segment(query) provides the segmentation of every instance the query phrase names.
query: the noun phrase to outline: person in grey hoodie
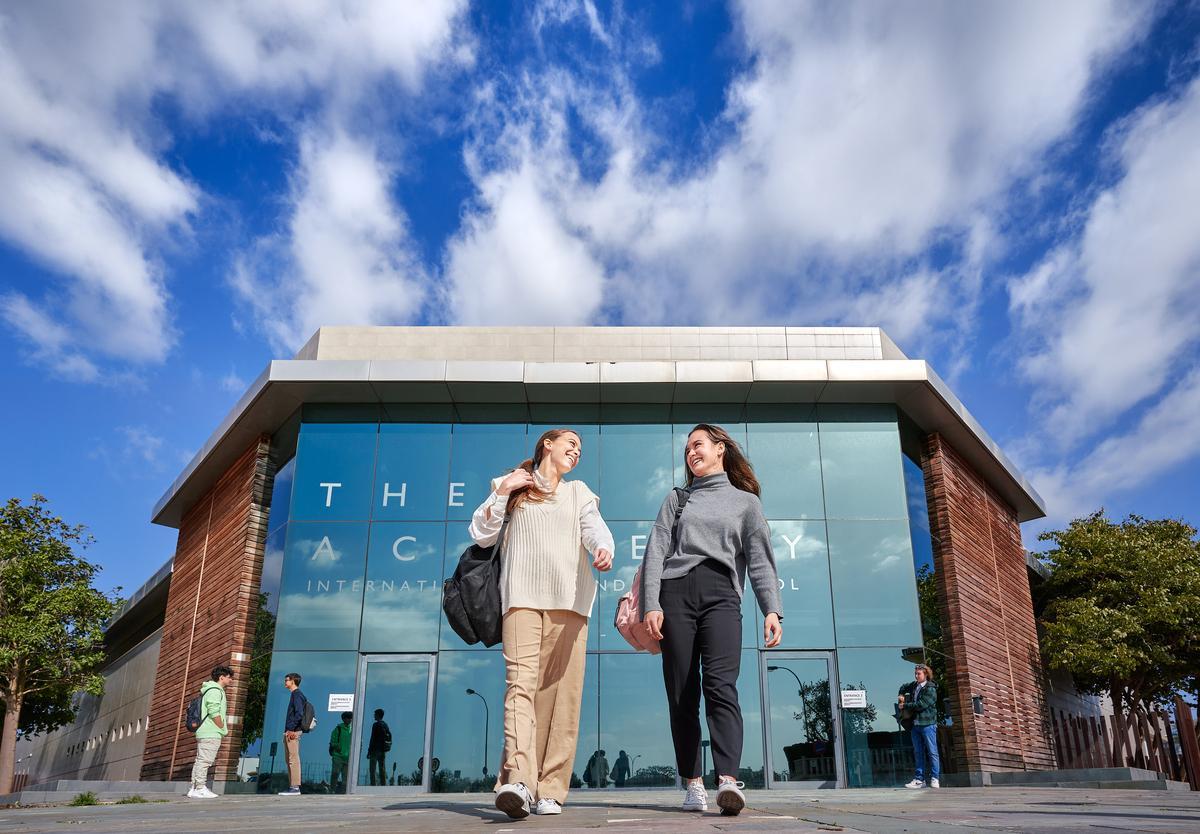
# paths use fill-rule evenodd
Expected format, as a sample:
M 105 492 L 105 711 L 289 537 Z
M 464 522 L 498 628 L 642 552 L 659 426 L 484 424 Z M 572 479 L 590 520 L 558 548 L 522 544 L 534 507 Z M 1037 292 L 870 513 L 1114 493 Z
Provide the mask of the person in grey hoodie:
M 707 811 L 707 793 L 703 783 L 700 746 L 699 701 L 703 690 L 715 770 L 719 776 L 717 803 L 725 815 L 736 815 L 746 805 L 738 779 L 744 731 L 736 684 L 741 660 L 741 599 L 747 572 L 764 618 L 764 644 L 768 649 L 779 645 L 782 635 L 779 587 L 769 530 L 759 499 L 760 488 L 749 461 L 726 430 L 709 424 L 699 424 L 690 432 L 684 452 L 688 497 L 676 521 L 679 499 L 673 489 L 663 503 L 645 548 L 643 572 L 643 619 L 653 637 L 661 641 L 664 675 L 678 772 L 688 783 L 683 810 Z

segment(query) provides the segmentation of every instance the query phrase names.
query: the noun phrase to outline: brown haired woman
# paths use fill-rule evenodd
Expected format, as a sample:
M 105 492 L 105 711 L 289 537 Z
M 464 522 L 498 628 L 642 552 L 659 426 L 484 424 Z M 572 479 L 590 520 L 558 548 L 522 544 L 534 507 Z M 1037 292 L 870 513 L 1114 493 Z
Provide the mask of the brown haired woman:
M 738 778 L 743 740 L 743 721 L 736 687 L 741 655 L 741 598 L 747 571 L 765 621 L 764 638 L 767 649 L 779 645 L 782 635 L 779 588 L 769 531 L 759 499 L 759 485 L 751 465 L 730 435 L 720 427 L 700 423 L 690 432 L 684 452 L 689 497 L 676 523 L 677 495 L 673 489 L 664 502 L 645 548 L 643 572 L 643 618 L 653 636 L 662 642 L 663 667 L 678 774 L 688 782 L 683 810 L 706 811 L 708 800 L 701 772 L 699 701 L 703 690 L 714 764 L 719 777 L 717 804 L 725 815 L 736 815 L 746 805 Z
M 535 814 L 560 814 L 566 797 L 575 756 L 585 664 L 588 621 L 598 588 L 591 568 L 606 572 L 612 566 L 613 537 L 599 514 L 597 497 L 583 482 L 561 480 L 577 464 L 583 448 L 579 435 L 568 428 L 546 431 L 537 441 L 532 457 L 508 474 L 492 481 L 493 492 L 473 514 L 469 535 L 481 547 L 493 544 L 507 518 L 501 556 L 502 641 L 506 672 L 503 757 L 497 779 L 496 807 L 515 819 L 527 817 L 536 799 Z

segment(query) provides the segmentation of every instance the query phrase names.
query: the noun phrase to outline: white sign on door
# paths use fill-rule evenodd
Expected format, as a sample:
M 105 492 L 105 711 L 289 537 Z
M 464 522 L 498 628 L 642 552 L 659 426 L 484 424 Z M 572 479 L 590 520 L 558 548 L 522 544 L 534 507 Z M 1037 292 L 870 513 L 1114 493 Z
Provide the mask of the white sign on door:
M 868 707 L 867 698 L 867 694 L 865 690 L 843 690 L 841 693 L 841 704 L 843 709 L 864 709 Z
M 354 698 L 354 694 L 329 694 L 328 703 L 328 712 L 338 712 L 353 711 Z

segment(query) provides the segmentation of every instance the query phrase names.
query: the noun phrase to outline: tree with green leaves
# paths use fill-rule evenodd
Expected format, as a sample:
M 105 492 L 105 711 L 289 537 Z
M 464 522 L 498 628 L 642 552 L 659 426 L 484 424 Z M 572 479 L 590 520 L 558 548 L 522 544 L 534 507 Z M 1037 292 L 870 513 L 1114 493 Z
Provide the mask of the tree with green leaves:
M 116 609 L 118 599 L 91 587 L 98 567 L 76 553 L 92 542 L 82 525 L 70 525 L 48 511 L 45 497 L 35 494 L 28 505 L 15 498 L 0 507 L 0 699 L 5 713 L 0 742 L 0 795 L 11 791 L 18 728 L 28 732 L 47 732 L 74 719 L 77 691 L 98 695 L 103 692 L 104 626 Z
M 246 689 L 241 750 L 243 754 L 256 742 L 262 738 L 264 726 L 265 706 L 269 685 L 271 654 L 274 643 L 276 617 L 269 609 L 269 594 L 259 592 L 254 621 L 255 627 L 248 672 L 245 685 Z
M 1050 667 L 1070 672 L 1080 692 L 1111 697 L 1116 718 L 1123 725 L 1128 718 L 1145 717 L 1154 705 L 1164 705 L 1193 680 L 1200 665 L 1200 550 L 1196 528 L 1177 520 L 1149 520 L 1132 514 L 1122 523 L 1110 522 L 1102 510 L 1071 522 L 1067 529 L 1044 532 L 1038 538 L 1054 544 L 1043 556 L 1052 564 L 1052 574 L 1039 591 L 1039 600 L 1044 602 L 1041 624 L 1043 657 Z M 1121 757 L 1120 738 L 1114 738 L 1114 758 Z

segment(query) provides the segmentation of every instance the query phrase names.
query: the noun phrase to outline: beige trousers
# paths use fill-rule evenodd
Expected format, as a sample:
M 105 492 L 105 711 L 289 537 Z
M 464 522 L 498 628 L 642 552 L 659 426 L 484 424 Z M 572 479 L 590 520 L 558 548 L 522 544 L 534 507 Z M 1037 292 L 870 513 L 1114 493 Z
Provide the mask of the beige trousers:
M 214 763 L 222 741 L 222 737 L 213 737 L 197 739 L 196 752 L 192 774 L 191 783 L 191 788 L 199 788 L 206 787 L 209 769 Z
M 299 753 L 300 743 L 300 735 L 291 740 L 285 733 L 284 741 L 285 741 L 286 758 L 289 777 L 289 785 L 292 787 L 299 787 L 301 783 L 301 765 Z
M 552 799 L 564 803 L 569 790 L 578 737 L 579 718 L 586 658 L 587 618 L 567 610 L 544 611 L 515 607 L 505 614 L 503 621 L 503 654 L 506 664 L 506 689 L 504 719 L 505 742 L 497 787 L 501 784 L 523 782 L 537 799 Z

